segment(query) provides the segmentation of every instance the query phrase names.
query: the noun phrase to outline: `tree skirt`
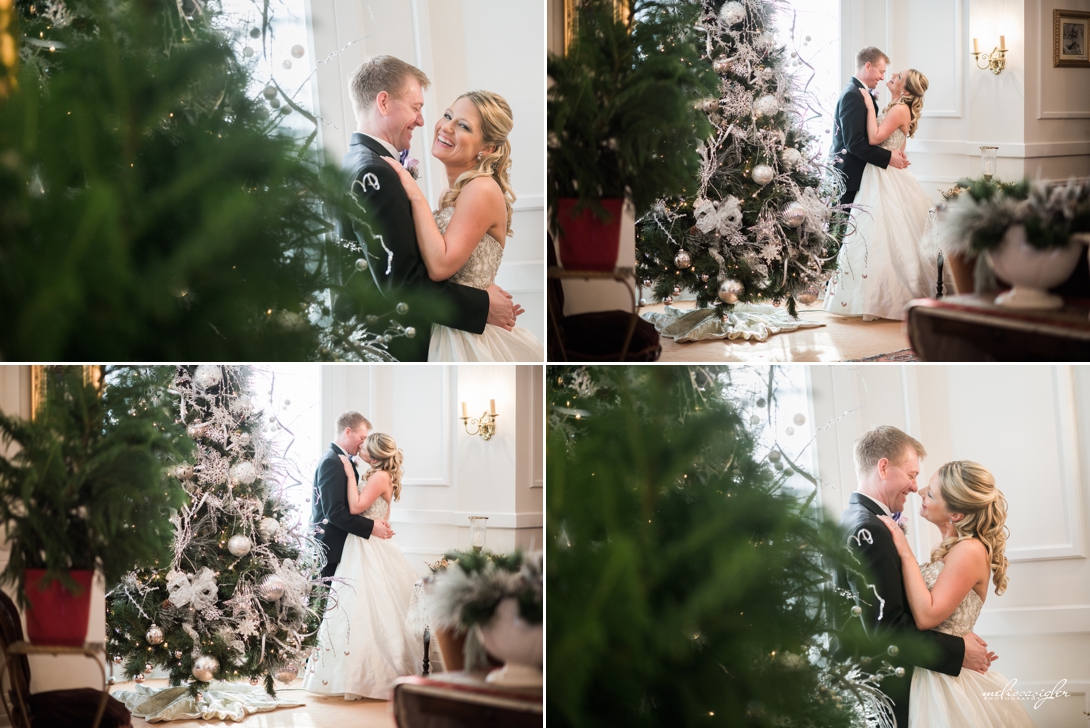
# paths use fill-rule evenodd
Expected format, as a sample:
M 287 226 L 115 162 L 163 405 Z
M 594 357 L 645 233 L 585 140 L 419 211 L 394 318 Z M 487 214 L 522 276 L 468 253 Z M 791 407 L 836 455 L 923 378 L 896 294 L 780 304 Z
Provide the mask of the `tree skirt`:
M 641 316 L 654 325 L 661 335 L 674 339 L 680 343 L 712 339 L 723 339 L 765 342 L 771 335 L 803 329 L 825 326 L 821 323 L 792 318 L 784 309 L 765 304 L 737 304 L 724 320 L 714 307 L 685 310 L 666 305 L 663 313 L 646 313 Z
M 189 695 L 186 687 L 153 688 L 137 685 L 134 691 L 117 691 L 111 695 L 124 703 L 134 716 L 143 718 L 150 723 L 189 719 L 222 720 L 242 721 L 247 715 L 260 712 L 268 712 L 279 708 L 303 706 L 303 702 L 270 697 L 262 687 L 214 681 L 204 692 L 200 701 Z

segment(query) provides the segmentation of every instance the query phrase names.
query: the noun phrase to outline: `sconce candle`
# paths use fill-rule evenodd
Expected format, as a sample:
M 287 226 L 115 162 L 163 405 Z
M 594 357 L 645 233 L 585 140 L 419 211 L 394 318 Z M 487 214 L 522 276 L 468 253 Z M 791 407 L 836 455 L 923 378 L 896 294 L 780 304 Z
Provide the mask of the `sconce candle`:
M 1005 35 L 999 35 L 999 46 L 994 48 L 990 53 L 981 52 L 979 48 L 979 43 L 977 38 L 973 38 L 973 52 L 970 54 L 974 57 L 977 67 L 983 70 L 989 70 L 997 75 L 1001 73 L 1005 66 L 1005 55 L 1007 52 L 1005 45 Z M 979 62 L 984 59 L 984 66 Z
M 495 434 L 496 422 L 498 415 L 495 410 L 495 400 L 490 400 L 490 411 L 485 412 L 478 418 L 472 418 L 468 416 L 466 403 L 462 401 L 462 415 L 460 418 L 463 422 L 467 434 L 474 435 L 479 435 L 486 441 L 490 439 Z M 470 431 L 470 425 L 475 426 L 476 430 Z
M 1006 50 L 1005 45 L 1005 36 L 1001 35 L 1000 36 L 999 49 L 1002 50 Z
M 979 47 L 978 40 L 977 38 L 973 38 L 973 45 L 974 53 L 979 53 Z

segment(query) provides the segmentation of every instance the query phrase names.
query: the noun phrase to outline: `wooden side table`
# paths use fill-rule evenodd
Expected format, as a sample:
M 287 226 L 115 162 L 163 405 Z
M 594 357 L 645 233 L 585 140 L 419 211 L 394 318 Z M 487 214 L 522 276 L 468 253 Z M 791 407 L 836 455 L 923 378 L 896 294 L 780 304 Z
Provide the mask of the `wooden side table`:
M 541 688 L 506 688 L 485 682 L 485 673 L 472 673 L 460 671 L 439 673 L 432 678 L 402 677 L 393 684 L 393 707 L 396 725 L 400 728 L 540 728 L 543 724 L 543 692 Z
M 567 269 L 557 266 L 550 266 L 547 272 L 548 278 L 557 279 L 606 280 L 618 281 L 626 286 L 631 294 L 633 303 L 632 317 L 625 336 L 619 360 L 623 362 L 628 352 L 636 325 L 639 319 L 639 298 L 642 293 L 642 288 L 636 276 L 635 268 L 619 267 L 611 271 L 584 271 Z M 559 320 L 564 315 L 562 311 L 555 311 L 550 306 L 549 315 L 555 330 L 560 331 Z M 559 341 L 563 361 L 567 361 L 567 354 L 564 348 L 563 341 Z
M 106 682 L 105 667 L 99 657 L 105 652 L 103 643 L 88 643 L 80 647 L 58 646 L 37 646 L 24 641 L 11 643 L 5 650 L 5 663 L 0 669 L 0 684 L 2 684 L 4 672 L 13 664 L 11 656 L 50 655 L 83 655 L 91 659 L 101 670 L 103 683 L 102 696 L 91 728 L 98 728 L 104 713 L 109 695 Z M 12 692 L 18 704 L 22 716 L 29 716 L 27 705 L 27 696 L 22 695 L 19 686 L 25 683 L 25 680 L 11 679 Z M 13 709 L 8 707 L 7 696 L 0 696 L 11 725 L 16 725 Z

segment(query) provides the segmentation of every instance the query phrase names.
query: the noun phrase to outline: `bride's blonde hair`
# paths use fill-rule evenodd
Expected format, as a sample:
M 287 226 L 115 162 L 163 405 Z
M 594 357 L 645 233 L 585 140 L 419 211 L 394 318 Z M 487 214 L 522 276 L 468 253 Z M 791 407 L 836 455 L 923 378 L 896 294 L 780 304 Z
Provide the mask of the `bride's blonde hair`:
M 393 438 L 385 433 L 372 432 L 365 441 L 364 446 L 369 456 L 375 461 L 365 476 L 365 481 L 374 472 L 380 470 L 387 471 L 391 479 L 394 502 L 400 499 L 401 488 L 403 453 L 397 446 Z
M 513 202 L 517 199 L 510 184 L 509 175 L 511 146 L 508 137 L 513 127 L 513 114 L 509 105 L 501 95 L 487 91 L 470 91 L 457 98 L 468 98 L 474 105 L 481 119 L 482 142 L 485 147 L 494 146 L 493 152 L 484 152 L 477 160 L 475 167 L 461 174 L 440 200 L 440 209 L 453 205 L 461 191 L 469 181 L 483 176 L 492 177 L 499 185 L 505 200 L 507 215 L 507 235 L 513 235 L 511 224 L 513 213 Z
M 910 117 L 908 136 L 913 137 L 918 125 L 918 120 L 922 112 L 925 94 L 929 86 L 928 78 L 915 69 L 909 69 L 905 75 L 905 82 L 903 95 L 898 99 L 892 100 L 882 113 L 888 112 L 895 104 L 902 103 L 909 107 Z
M 953 523 L 955 535 L 944 540 L 931 555 L 932 561 L 941 560 L 957 542 L 975 537 L 983 543 L 987 551 L 996 595 L 1002 595 L 1008 584 L 1006 573 L 1009 562 L 1004 553 L 1008 532 L 1005 523 L 1007 512 L 1007 502 L 1001 491 L 996 488 L 994 476 L 986 468 L 972 461 L 951 461 L 941 466 L 938 472 L 938 479 L 942 497 L 951 513 L 965 514 L 962 519 Z

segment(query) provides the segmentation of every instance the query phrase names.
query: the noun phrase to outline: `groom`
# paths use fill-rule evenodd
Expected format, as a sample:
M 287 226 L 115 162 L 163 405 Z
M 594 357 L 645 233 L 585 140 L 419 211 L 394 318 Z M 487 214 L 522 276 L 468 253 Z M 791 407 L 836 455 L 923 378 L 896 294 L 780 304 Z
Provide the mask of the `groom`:
M 856 440 L 854 454 L 858 487 L 839 523 L 848 536 L 848 547 L 866 573 L 837 571 L 836 580 L 838 589 L 852 591 L 866 632 L 882 651 L 907 635 L 928 646 L 933 655 L 916 666 L 956 677 L 965 668 L 985 673 L 995 655 L 987 651 L 986 643 L 973 633 L 958 637 L 935 631 L 918 631 L 909 610 L 900 559 L 890 533 L 878 517 L 903 510 L 908 494 L 918 491 L 915 481 L 920 469 L 919 460 L 927 454 L 921 443 L 895 427 L 879 425 Z M 903 677 L 890 676 L 882 682 L 882 690 L 894 703 L 894 713 L 898 727 L 907 727 L 913 664 L 902 664 L 906 671 Z
M 315 474 L 311 523 L 316 529 L 316 539 L 324 545 L 328 562 L 320 574 L 324 578 L 333 577 L 340 560 L 348 533 L 364 538 L 375 537 L 387 539 L 394 535 L 386 520 L 374 520 L 350 513 L 347 500 L 348 479 L 339 455 L 350 457 L 356 454 L 370 433 L 371 425 L 367 419 L 357 412 L 350 411 L 343 414 L 336 420 L 337 436 L 319 464 Z M 356 479 L 359 484 L 359 474 L 357 470 Z
M 344 216 L 338 222 L 338 238 L 359 243 L 363 250 L 375 283 L 392 308 L 406 297 L 411 301 L 409 313 L 401 317 L 402 325 L 415 327 L 415 336 L 394 338 L 388 345 L 389 352 L 400 361 L 427 361 L 432 322 L 481 335 L 487 323 L 511 330 L 521 309 L 512 304 L 511 297 L 496 285 L 481 290 L 445 281 L 431 281 L 419 251 L 410 202 L 396 173 L 381 157 L 397 158 L 409 149 L 414 128 L 423 126 L 423 90 L 431 84 L 427 76 L 419 69 L 392 56 L 375 56 L 354 71 L 348 85 L 358 125 L 342 164 L 353 180 L 351 190 L 367 214 L 367 222 L 356 224 Z M 342 318 L 361 313 L 339 301 L 335 311 Z
M 875 113 L 876 103 L 869 112 L 859 91 L 865 87 L 875 96 L 877 83 L 883 79 L 890 58 L 876 47 L 866 47 L 856 55 L 856 73 L 840 95 L 835 112 L 832 151 L 834 158 L 834 167 L 843 174 L 846 189 L 840 200 L 841 206 L 852 203 L 858 191 L 866 164 L 872 164 L 882 168 L 890 166 L 901 169 L 910 164 L 901 150 L 893 151 L 870 145 L 867 129 L 869 116 Z

